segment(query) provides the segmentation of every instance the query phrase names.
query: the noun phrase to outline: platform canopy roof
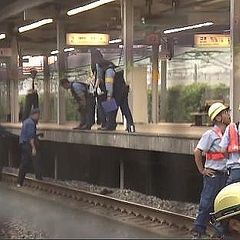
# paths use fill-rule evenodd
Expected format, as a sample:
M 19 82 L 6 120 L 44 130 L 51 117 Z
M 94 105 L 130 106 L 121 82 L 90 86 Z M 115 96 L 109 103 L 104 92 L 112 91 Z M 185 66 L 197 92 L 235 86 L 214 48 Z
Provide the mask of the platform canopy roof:
M 110 34 L 112 39 L 119 38 L 122 36 L 121 5 L 120 0 L 115 1 L 94 9 L 71 16 L 66 15 L 68 10 L 94 2 L 96 0 L 0 0 L 0 33 L 5 33 L 7 34 L 13 30 L 17 31 L 18 28 L 46 18 L 51 18 L 55 20 L 59 18 L 64 19 L 66 32 L 98 32 Z M 157 32 L 162 34 L 164 30 L 201 23 L 210 22 L 215 23 L 211 26 L 179 33 L 168 34 L 177 39 L 177 43 L 185 45 L 191 44 L 193 33 L 198 32 L 208 32 L 208 31 L 220 33 L 229 31 L 230 0 L 134 0 L 135 25 L 134 34 L 134 39 L 137 43 L 143 41 L 146 34 L 150 32 Z M 33 30 L 22 33 L 18 33 L 19 46 L 24 54 L 49 54 L 52 50 L 56 49 L 56 22 L 54 22 Z M 4 45 L 5 40 L 1 40 L 0 45 Z

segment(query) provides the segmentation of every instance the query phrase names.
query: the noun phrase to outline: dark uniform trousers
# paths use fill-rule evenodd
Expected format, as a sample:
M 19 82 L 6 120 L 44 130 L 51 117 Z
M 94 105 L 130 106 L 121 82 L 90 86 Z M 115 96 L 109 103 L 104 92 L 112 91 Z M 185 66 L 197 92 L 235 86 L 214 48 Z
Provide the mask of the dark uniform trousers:
M 96 100 L 94 94 L 89 93 L 87 99 L 87 109 L 86 120 L 86 124 L 90 127 L 92 127 L 95 123 L 95 114 Z
M 134 123 L 131 111 L 129 106 L 128 99 L 128 95 L 122 97 L 124 98 L 122 99 L 119 105 L 120 107 L 120 109 L 123 115 L 126 117 L 127 125 L 129 127 L 133 125 L 134 125 Z
M 94 95 L 90 94 L 86 93 L 88 94 L 85 94 L 81 95 L 78 101 L 78 105 L 79 105 L 78 109 L 80 116 L 80 124 L 81 126 L 86 125 L 90 128 L 94 125 L 95 121 L 95 99 Z
M 26 175 L 30 170 L 31 165 L 33 165 L 34 170 L 36 178 L 36 179 L 41 180 L 42 180 L 42 177 L 40 163 L 40 154 L 38 148 L 36 156 L 32 156 L 32 149 L 30 144 L 28 143 L 24 143 L 22 144 L 21 145 L 21 161 L 19 169 L 18 180 L 18 184 L 23 185 L 24 180 Z

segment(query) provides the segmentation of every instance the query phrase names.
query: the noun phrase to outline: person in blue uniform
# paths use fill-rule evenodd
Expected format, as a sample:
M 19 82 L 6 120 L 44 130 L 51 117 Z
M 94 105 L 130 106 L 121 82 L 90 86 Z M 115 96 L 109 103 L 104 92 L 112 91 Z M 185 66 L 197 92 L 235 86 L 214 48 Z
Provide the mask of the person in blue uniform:
M 210 213 L 212 212 L 214 200 L 219 191 L 225 186 L 227 178 L 227 167 L 226 169 L 227 158 L 226 154 L 222 153 L 220 145 L 221 140 L 226 127 L 231 121 L 229 112 L 229 108 L 221 103 L 213 103 L 209 109 L 208 114 L 215 126 L 205 132 L 201 138 L 194 151 L 195 161 L 198 170 L 203 177 L 203 187 L 201 195 L 198 214 L 196 219 L 194 223 L 193 234 L 193 239 L 201 239 L 205 234 L 207 226 L 211 218 Z M 206 160 L 204 165 L 203 163 L 202 154 L 206 154 Z
M 104 59 L 102 54 L 101 53 L 98 49 L 92 49 L 91 52 L 91 65 L 92 71 L 95 77 L 95 82 L 94 91 L 96 92 L 97 96 L 97 104 L 99 116 L 101 124 L 101 126 L 98 130 L 116 130 L 116 125 L 117 127 L 116 121 L 117 109 L 107 112 L 104 109 L 102 103 L 106 101 L 111 101 L 113 98 L 113 86 L 114 82 L 115 72 L 114 70 L 115 66 L 112 62 L 109 61 Z
M 88 91 L 88 85 L 84 83 L 80 82 L 71 82 L 67 79 L 65 78 L 60 80 L 60 84 L 64 89 L 72 91 L 71 92 L 71 93 L 78 105 L 78 109 L 80 116 L 80 121 L 79 125 L 75 128 L 74 129 L 86 130 L 90 130 L 93 124 L 93 123 L 90 116 L 89 115 L 90 105 L 89 107 L 90 101 L 90 95 Z
M 30 117 L 23 121 L 19 142 L 21 149 L 21 162 L 20 164 L 17 185 L 19 187 L 23 186 L 24 181 L 26 173 L 28 172 L 31 164 L 33 164 L 35 175 L 37 180 L 42 180 L 42 176 L 40 167 L 39 146 L 38 140 L 37 137 L 38 137 L 37 132 L 36 134 L 37 129 L 36 127 L 39 120 L 40 114 L 40 110 L 38 109 L 33 109 L 30 113 Z
M 124 79 L 124 74 L 123 70 L 119 70 L 113 63 L 104 59 L 100 51 L 96 49 L 91 49 L 91 63 L 92 71 L 95 76 L 95 91 L 97 94 L 98 106 L 99 114 L 101 119 L 102 125 L 101 130 L 115 130 L 117 125 L 116 123 L 116 119 L 118 107 L 120 107 L 122 114 L 126 117 L 127 123 L 127 132 L 135 132 L 135 128 L 132 115 L 129 107 L 128 100 L 129 87 L 126 83 Z M 110 102 L 114 99 L 116 106 L 111 108 L 114 110 L 109 111 L 103 110 L 102 104 L 105 100 Z

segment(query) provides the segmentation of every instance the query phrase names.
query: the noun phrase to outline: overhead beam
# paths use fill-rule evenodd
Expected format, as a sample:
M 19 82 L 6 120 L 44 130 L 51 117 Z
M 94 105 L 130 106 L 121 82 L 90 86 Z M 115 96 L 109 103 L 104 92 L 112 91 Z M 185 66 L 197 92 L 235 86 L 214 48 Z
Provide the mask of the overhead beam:
M 4 8 L 0 11 L 0 22 L 5 20 L 9 18 L 17 15 L 21 13 L 25 10 L 42 5 L 46 3 L 53 2 L 54 0 L 17 0 L 17 1 L 11 4 Z

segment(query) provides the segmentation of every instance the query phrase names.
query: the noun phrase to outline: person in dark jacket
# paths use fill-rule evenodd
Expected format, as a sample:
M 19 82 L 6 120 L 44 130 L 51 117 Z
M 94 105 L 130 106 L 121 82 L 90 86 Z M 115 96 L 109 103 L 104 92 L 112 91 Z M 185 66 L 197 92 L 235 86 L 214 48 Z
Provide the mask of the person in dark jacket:
M 99 114 L 101 118 L 102 126 L 101 130 L 115 130 L 117 125 L 116 122 L 116 118 L 118 109 L 106 113 L 101 105 L 105 101 L 110 101 L 113 99 L 115 99 L 117 106 L 120 107 L 122 114 L 126 117 L 127 123 L 127 132 L 135 132 L 135 128 L 132 115 L 129 107 L 128 100 L 129 86 L 125 83 L 124 76 L 124 71 L 116 71 L 116 66 L 111 62 L 104 59 L 100 51 L 96 49 L 91 49 L 91 63 L 92 71 L 95 76 L 95 90 L 97 94 Z
M 91 52 L 91 65 L 92 71 L 95 77 L 95 84 L 94 89 L 97 95 L 98 111 L 101 124 L 101 126 L 100 130 L 116 130 L 116 125 L 117 127 L 116 121 L 117 109 L 107 112 L 104 110 L 103 106 L 103 102 L 109 101 L 113 100 L 114 96 L 113 95 L 113 88 L 115 73 L 114 69 L 115 65 L 111 62 L 104 59 L 103 56 L 100 51 L 96 49 L 92 49 Z
M 23 116 L 21 118 L 22 122 L 23 121 L 28 118 L 32 109 L 40 108 L 39 107 L 39 97 L 36 89 L 35 88 L 35 79 L 37 74 L 37 70 L 34 68 L 33 67 L 30 71 L 32 80 L 31 89 L 28 89 L 28 92 L 25 99 L 25 106 L 23 112 Z

